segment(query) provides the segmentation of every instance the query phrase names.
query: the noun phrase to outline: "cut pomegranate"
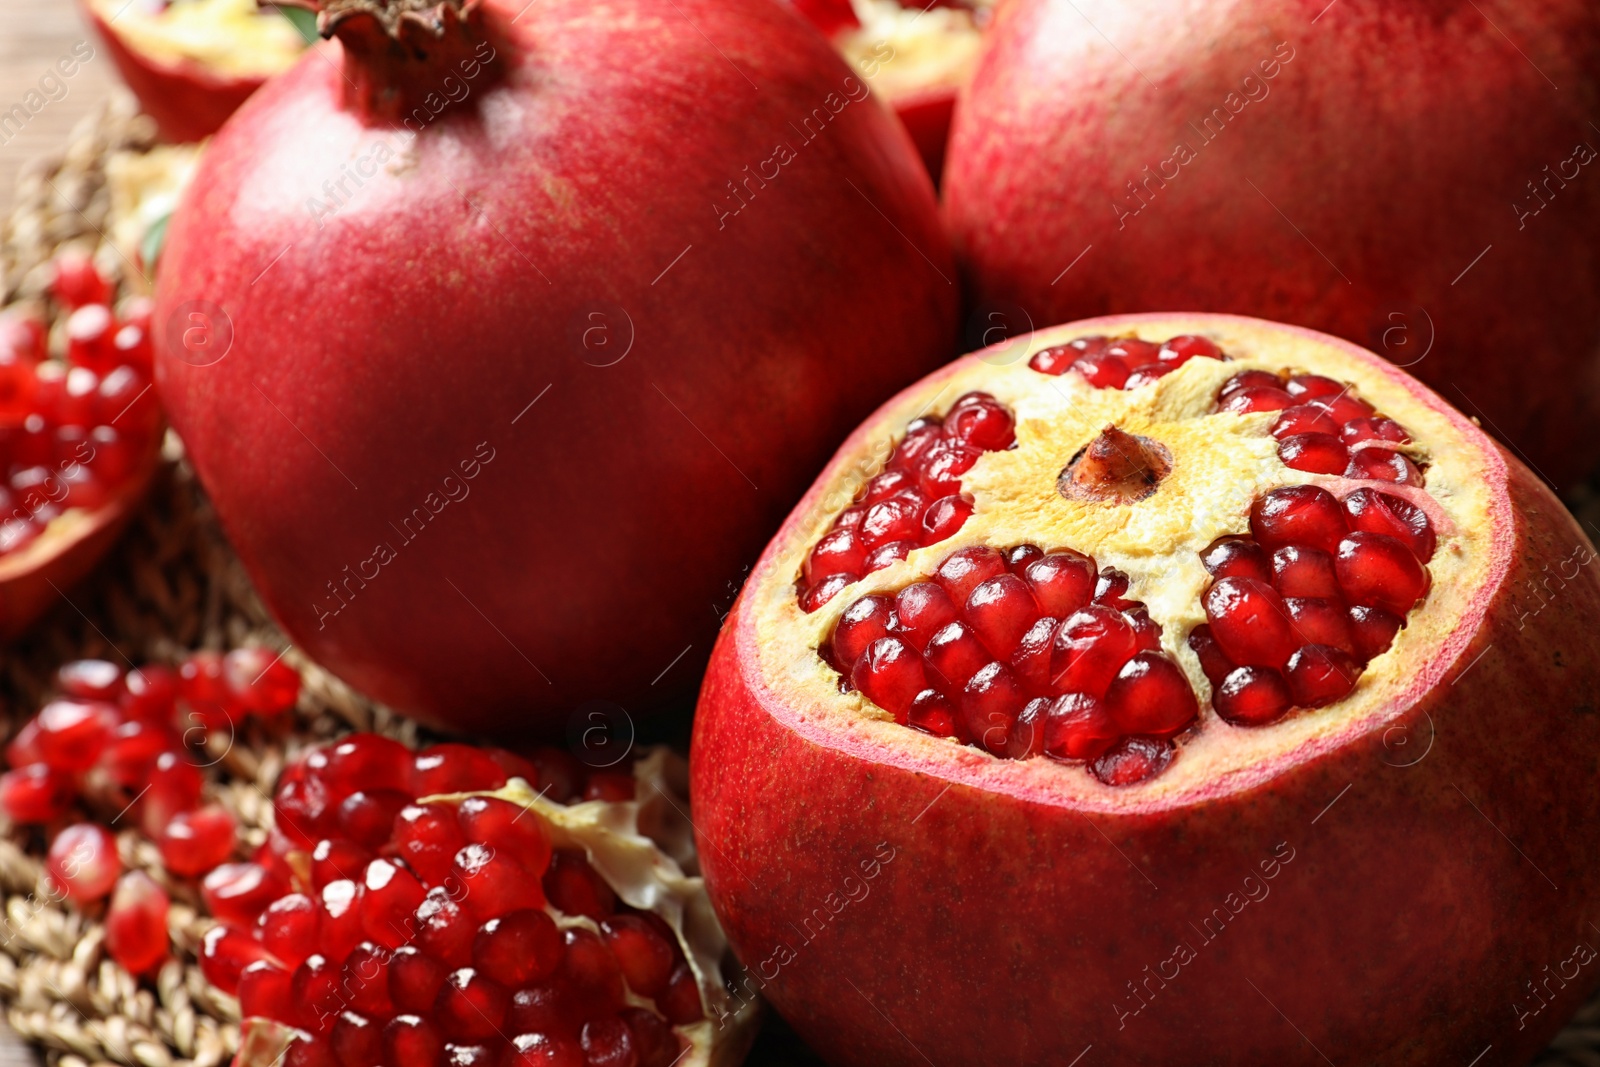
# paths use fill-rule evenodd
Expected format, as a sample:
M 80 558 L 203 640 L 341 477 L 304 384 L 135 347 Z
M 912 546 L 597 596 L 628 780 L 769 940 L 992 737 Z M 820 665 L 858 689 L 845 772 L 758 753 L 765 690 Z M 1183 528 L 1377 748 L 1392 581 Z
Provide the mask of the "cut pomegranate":
M 694 975 L 714 976 L 722 943 L 714 928 L 684 929 L 699 886 L 638 829 L 673 812 L 667 779 L 671 756 L 663 750 L 641 756 L 633 770 L 649 787 L 650 801 L 600 801 L 612 808 L 597 814 L 593 802 L 568 808 L 541 796 L 526 778 L 496 792 L 413 803 L 393 818 L 389 834 L 357 877 L 330 880 L 319 893 L 297 883 L 259 912 L 250 937 L 225 924 L 209 933 L 203 963 L 211 981 L 236 987 L 248 1019 L 241 1067 L 264 1067 L 285 1050 L 324 1048 L 338 1062 L 504 1065 L 576 1049 L 581 1066 L 584 1033 L 594 1049 L 631 1048 L 636 1063 L 708 1065 L 715 1045 L 738 1041 L 747 1028 L 722 989 Z M 410 753 L 374 736 L 355 735 L 304 755 L 294 766 L 297 787 L 317 787 L 335 800 L 354 787 L 396 783 L 396 769 L 411 766 Z M 441 765 L 476 766 L 454 746 L 436 746 L 419 780 L 437 780 Z M 414 857 L 437 870 L 437 850 L 453 845 L 441 883 L 427 889 L 408 867 Z M 710 1004 L 729 1026 L 719 1033 L 687 1026 L 703 1018 Z M 231 909 L 233 916 L 253 910 L 254 902 Z M 322 841 L 332 856 L 341 839 Z M 551 888 L 548 909 L 540 886 Z
M 924 416 L 914 420 L 889 456 L 884 472 L 869 480 L 855 498 L 855 503 L 836 519 L 833 529 L 820 539 L 803 564 L 796 592 L 805 611 L 815 611 L 849 584 L 906 557 L 913 548 L 937 543 L 953 535 L 971 514 L 971 506 L 963 499 L 961 477 L 984 452 L 1004 450 L 1015 445 L 1014 419 L 1010 411 L 986 393 L 968 393 L 957 400 L 943 417 Z
M 861 1067 L 928 1056 L 942 1064 L 1063 1064 L 1091 1045 L 1140 1062 L 1301 1062 L 1311 1054 L 1285 1014 L 1331 1057 L 1379 1063 L 1426 1044 L 1428 1061 L 1468 1060 L 1490 1042 L 1530 1059 L 1541 1044 L 1505 1021 L 1504 991 L 1569 953 L 1583 913 L 1600 913 L 1600 795 L 1591 786 L 1600 725 L 1588 695 L 1600 691 L 1600 575 L 1590 543 L 1541 483 L 1439 398 L 1375 356 L 1304 330 L 1224 316 L 1178 315 L 1110 319 L 1061 327 L 966 358 L 907 390 L 846 442 L 754 568 L 718 643 L 696 713 L 692 773 L 701 862 L 729 938 L 754 974 L 790 938 L 800 959 L 761 989 L 825 1060 Z M 848 507 L 875 450 L 908 411 L 966 392 L 991 395 L 1017 414 L 1016 447 L 987 457 L 963 482 L 973 513 L 949 542 L 860 581 L 812 613 L 796 605 L 792 583 L 809 551 Z M 1101 442 L 1153 441 L 1171 460 L 1149 492 L 1094 499 L 1062 491 L 1062 473 Z M 1403 454 L 1427 475 L 1421 485 L 1288 467 L 1279 448 L 1302 435 L 1322 435 L 1348 455 Z M 1436 928 L 1404 917 L 1420 886 L 1474 885 L 1461 920 L 1483 930 L 1513 924 L 1517 945 L 1493 960 L 1458 940 L 1459 922 Z M 1181 336 L 1209 337 L 1226 362 L 1202 352 L 1132 388 L 1102 388 L 1084 362 L 1150 358 L 1138 345 Z M 1461 1030 L 1458 1010 L 1438 1033 L 1417 1026 L 1428 1002 L 1467 1006 L 1486 1021 Z M 1269 1000 L 1222 980 L 1269 960 L 1319 959 L 1251 976 Z M 840 904 L 820 934 L 795 900 Z M 1119 485 L 1115 447 L 1094 460 Z M 1585 990 L 1551 986 L 1566 1011 Z M 1083 20 L 1064 7 L 1063 35 Z

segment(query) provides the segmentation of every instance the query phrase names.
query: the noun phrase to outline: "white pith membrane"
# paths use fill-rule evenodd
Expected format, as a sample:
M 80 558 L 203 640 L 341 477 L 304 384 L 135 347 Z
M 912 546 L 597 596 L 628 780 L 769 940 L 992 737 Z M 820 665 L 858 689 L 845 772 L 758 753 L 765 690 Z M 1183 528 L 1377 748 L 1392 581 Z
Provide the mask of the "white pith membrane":
M 1321 335 L 1241 318 L 1175 315 L 1122 317 L 1075 324 L 966 359 L 891 402 L 833 464 L 809 514 L 799 516 L 789 539 L 747 591 L 755 657 L 770 708 L 818 743 L 871 751 L 875 759 L 1012 793 L 1074 799 L 1086 808 L 1121 811 L 1167 807 L 1245 787 L 1404 712 L 1408 695 L 1434 685 L 1472 637 L 1492 589 L 1503 580 L 1511 552 L 1503 539 L 1510 522 L 1501 458 L 1461 417 L 1375 357 Z M 975 544 L 1002 549 L 1022 543 L 1078 550 L 1129 575 L 1128 598 L 1142 602 L 1162 629 L 1161 649 L 1180 663 L 1202 705 L 1196 726 L 1177 738 L 1178 755 L 1163 773 L 1132 787 L 1107 787 L 1075 764 L 1040 756 L 1018 762 L 903 726 L 857 691 L 840 692 L 840 676 L 817 652 L 845 610 L 863 595 L 893 593 L 930 574 L 950 553 Z M 1251 503 L 1272 488 L 1303 483 L 1321 485 L 1341 500 L 1362 485 L 1426 503 L 1438 539 L 1427 598 L 1408 614 L 1390 649 L 1370 661 L 1349 697 L 1321 709 L 1299 709 L 1265 727 L 1236 727 L 1222 721 L 1210 706 L 1211 688 L 1186 637 L 1206 620 L 1200 597 L 1212 580 L 1198 553 L 1223 535 L 1248 535 Z M 809 616 L 798 608 L 794 584 L 806 554 L 874 473 L 913 417 L 941 413 L 967 391 L 987 392 L 1016 416 L 1016 448 L 983 454 L 961 479 L 976 508 L 959 532 L 851 585 Z M 1214 413 L 1217 393 L 1228 378 L 1249 369 L 1318 374 L 1353 384 L 1357 395 L 1408 429 L 1415 443 L 1401 449 L 1426 466 L 1426 489 L 1307 473 L 1284 466 L 1269 430 L 1278 412 Z M 1187 332 L 1209 337 L 1229 359 L 1196 358 L 1152 384 L 1129 390 L 1095 389 L 1073 371 L 1055 378 L 1027 367 L 1031 354 L 1085 336 L 1138 337 L 1156 344 Z M 1055 485 L 1062 467 L 1109 424 L 1163 444 L 1172 454 L 1172 471 L 1149 497 L 1129 505 L 1064 500 Z
M 492 796 L 523 806 L 543 821 L 554 849 L 582 849 L 590 865 L 628 906 L 659 915 L 671 927 L 698 982 L 705 1019 L 672 1029 L 689 1044 L 673 1067 L 717 1067 L 739 1063 L 753 1040 L 760 1013 L 738 1010 L 728 994 L 722 971 L 728 946 L 697 870 L 687 799 L 687 764 L 665 746 L 653 749 L 634 764 L 637 801 L 588 801 L 564 805 L 546 799 L 519 777 L 495 791 L 424 796 L 415 803 L 443 802 L 457 804 L 471 796 Z M 279 1063 L 295 1030 L 286 1024 L 261 1018 L 246 1019 L 235 1067 L 269 1067 Z M 580 927 L 599 934 L 599 924 L 586 916 L 561 914 L 550 904 L 546 909 L 561 930 Z M 629 991 L 626 1004 L 658 1013 L 653 1002 Z
M 290 67 L 307 46 L 292 24 L 274 9 L 258 7 L 255 0 L 180 0 L 171 4 L 149 3 L 139 0 L 89 0 L 93 12 L 133 49 L 145 57 L 175 66 L 186 61 L 201 65 L 216 74 L 246 78 L 267 78 Z
M 904 3 L 897 0 L 850 0 L 861 26 L 839 31 L 833 44 L 874 90 L 891 103 L 920 93 L 960 87 L 968 80 L 976 63 L 981 43 L 980 24 L 986 20 L 993 0 L 975 0 L 969 9 Z

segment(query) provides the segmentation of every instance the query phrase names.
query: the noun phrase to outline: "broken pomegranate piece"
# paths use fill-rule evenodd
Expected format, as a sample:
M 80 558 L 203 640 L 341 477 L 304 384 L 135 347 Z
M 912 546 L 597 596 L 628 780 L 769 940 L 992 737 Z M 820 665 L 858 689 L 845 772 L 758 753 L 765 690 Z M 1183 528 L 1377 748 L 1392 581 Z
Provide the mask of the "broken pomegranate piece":
M 1136 315 L 1059 327 L 966 357 L 900 393 L 850 438 L 770 544 L 725 623 L 700 695 L 691 752 L 696 824 L 709 891 L 740 958 L 770 974 L 790 938 L 800 959 L 761 990 L 824 1060 L 859 1067 L 897 1061 L 1047 1065 L 1097 1057 L 1149 1063 L 1303 1063 L 1317 1054 L 1370 1064 L 1410 1059 L 1465 1062 L 1489 1044 L 1527 1061 L 1550 1037 L 1511 1026 L 1504 993 L 1570 953 L 1584 915 L 1600 912 L 1600 802 L 1591 765 L 1600 741 L 1600 574 L 1593 545 L 1540 480 L 1442 399 L 1384 360 L 1342 341 L 1291 327 L 1221 315 Z M 901 426 L 944 396 L 987 394 L 1014 416 L 1014 447 L 986 454 L 962 478 L 972 511 L 954 534 L 807 612 L 795 600 L 793 578 Z M 1283 460 L 1321 450 L 1344 459 L 1301 470 Z M 1568 1013 L 1589 988 L 1551 986 Z M 1436 1031 L 1423 1022 L 1431 1003 L 1452 1005 Z M 1458 914 L 1440 925 L 1432 903 L 1444 895 Z M 1496 931 L 1494 953 L 1461 930 Z M 1063 26 L 1094 36 L 1066 4 Z
M 972 513 L 971 499 L 963 494 L 961 478 L 984 453 L 1011 448 L 1016 438 L 1013 413 L 989 395 L 973 391 L 959 398 L 943 416 L 920 416 L 910 423 L 881 471 L 866 482 L 850 506 L 836 518 L 830 531 L 816 543 L 805 561 L 797 588 L 803 610 L 815 611 L 851 583 L 906 558 L 914 549 L 944 541 L 957 532 Z

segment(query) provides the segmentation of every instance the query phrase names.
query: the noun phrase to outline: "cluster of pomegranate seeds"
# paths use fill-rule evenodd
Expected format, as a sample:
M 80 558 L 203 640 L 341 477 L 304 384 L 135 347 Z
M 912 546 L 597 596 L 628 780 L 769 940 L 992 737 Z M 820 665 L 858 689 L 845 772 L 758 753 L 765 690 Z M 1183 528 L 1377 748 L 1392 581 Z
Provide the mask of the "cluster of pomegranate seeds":
M 1223 384 L 1217 398 L 1217 410 L 1241 413 L 1278 410 L 1279 414 L 1270 431 L 1278 443 L 1278 454 L 1286 466 L 1302 471 L 1416 486 L 1424 485 L 1423 470 L 1396 446 L 1410 445 L 1412 438 L 1402 425 L 1378 414 L 1372 406 L 1355 395 L 1354 386 L 1324 376 L 1249 370 L 1236 375 Z
M 1159 344 L 1135 338 L 1086 337 L 1036 352 L 1028 364 L 1034 371 L 1055 376 L 1074 370 L 1096 388 L 1133 389 L 1157 380 L 1194 358 L 1226 359 L 1221 350 L 1211 339 L 1196 335 L 1177 335 Z
M 1388 648 L 1408 613 L 1427 594 L 1431 581 L 1426 567 L 1437 541 L 1426 511 L 1408 499 L 1368 487 L 1356 489 L 1341 502 L 1321 486 L 1299 485 L 1274 489 L 1255 500 L 1250 515 L 1251 535 L 1221 538 L 1202 552 L 1202 562 L 1214 579 L 1201 598 L 1209 623 L 1195 627 L 1188 639 L 1214 689 L 1213 703 L 1220 717 L 1236 725 L 1253 726 L 1273 722 L 1294 707 L 1319 707 L 1341 700 L 1352 691 L 1367 662 Z
M 985 546 L 966 547 L 944 558 L 930 580 L 910 584 L 894 595 L 865 595 L 846 608 L 823 651 L 850 688 L 857 689 L 901 723 L 938 736 L 953 737 L 1006 758 L 1025 759 L 1041 753 L 1062 760 L 1089 761 L 1091 772 L 1110 785 L 1134 784 L 1160 772 L 1174 757 L 1172 739 L 1196 720 L 1198 701 L 1179 665 L 1159 647 L 1161 630 L 1140 603 L 1126 598 L 1128 577 L 1072 549 L 1044 550 L 1027 544 L 1001 551 Z
M 805 560 L 799 588 L 800 607 L 809 614 L 861 577 L 905 558 L 913 549 L 942 541 L 960 529 L 973 512 L 973 499 L 961 492 L 961 477 L 984 452 L 1005 450 L 1015 445 L 1014 418 L 1007 408 L 987 393 L 973 392 L 961 396 L 943 417 L 927 416 L 912 420 L 882 472 L 869 480 L 853 504 L 839 515 L 830 531 L 819 540 Z
M 414 753 L 390 739 L 359 733 L 312 751 L 285 771 L 276 794 L 277 828 L 253 861 L 216 868 L 202 883 L 205 903 L 220 921 L 204 940 L 200 965 L 209 982 L 239 997 L 244 1016 L 274 1019 L 298 1030 L 285 1059 L 289 1065 L 444 1065 L 668 1067 L 682 1052 L 674 1027 L 704 1016 L 697 981 L 672 930 L 656 915 L 627 908 L 578 850 L 553 850 L 547 828 L 538 813 L 500 798 L 477 796 L 455 803 L 418 800 L 431 794 L 496 789 L 513 773 L 538 789 L 543 768 L 551 766 L 551 789 L 574 799 L 587 792 L 548 751 L 530 758 L 447 743 Z M 290 861 L 294 852 L 309 853 L 309 865 Z M 600 782 L 598 788 L 616 792 L 618 782 Z M 589 918 L 599 931 L 570 920 Z
M 162 417 L 151 385 L 152 345 L 150 334 L 151 301 L 142 297 L 129 298 L 114 312 L 112 287 L 82 254 L 62 253 L 56 261 L 52 298 L 67 316 L 54 359 L 44 323 L 13 311 L 0 314 L 0 468 L 6 480 L 0 487 L 0 554 L 17 551 L 39 536 L 52 518 L 69 508 L 99 508 L 134 473 L 151 447 Z

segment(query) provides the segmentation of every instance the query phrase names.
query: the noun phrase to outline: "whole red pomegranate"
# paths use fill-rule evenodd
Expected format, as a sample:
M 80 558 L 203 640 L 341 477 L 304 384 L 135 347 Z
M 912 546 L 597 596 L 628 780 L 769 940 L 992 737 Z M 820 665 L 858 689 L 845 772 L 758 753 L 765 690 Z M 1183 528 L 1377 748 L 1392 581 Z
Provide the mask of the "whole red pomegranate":
M 766 996 L 832 1064 L 1067 1064 L 1091 1047 L 1102 1062 L 1173 1065 L 1316 1062 L 1383 1064 L 1468 1063 L 1489 1044 L 1508 1062 L 1525 1062 L 1600 982 L 1591 917 L 1600 905 L 1600 792 L 1592 768 L 1600 733 L 1600 588 L 1592 545 L 1540 480 L 1432 392 L 1376 356 L 1324 334 L 1233 316 L 1144 315 L 1082 321 L 960 360 L 889 401 L 848 440 L 758 563 L 722 633 L 699 702 L 690 775 L 703 871 L 731 943 L 751 972 L 739 997 Z
M 832 446 L 874 402 L 950 354 L 957 319 L 954 275 L 927 180 L 904 133 L 821 39 L 780 6 L 673 0 L 485 2 L 481 6 L 350 4 L 320 14 L 331 40 L 251 99 L 216 137 L 173 221 L 160 276 L 158 385 L 228 533 L 275 616 L 300 646 L 360 689 L 443 728 L 505 732 L 559 729 L 562 709 L 603 698 L 640 711 L 690 687 L 752 558 Z
M 987 51 L 954 123 L 945 183 L 949 225 L 979 298 L 995 312 L 1042 325 L 1093 315 L 1177 307 L 1258 315 L 1321 329 L 1363 344 L 1428 382 L 1559 485 L 1592 469 L 1600 442 L 1589 430 L 1600 410 L 1596 355 L 1600 324 L 1600 186 L 1593 172 L 1600 136 L 1589 123 L 1600 103 L 1600 8 L 1584 0 L 1380 2 L 1376 0 L 1234 0 L 1131 7 L 1077 0 L 1017 0 L 998 16 Z

